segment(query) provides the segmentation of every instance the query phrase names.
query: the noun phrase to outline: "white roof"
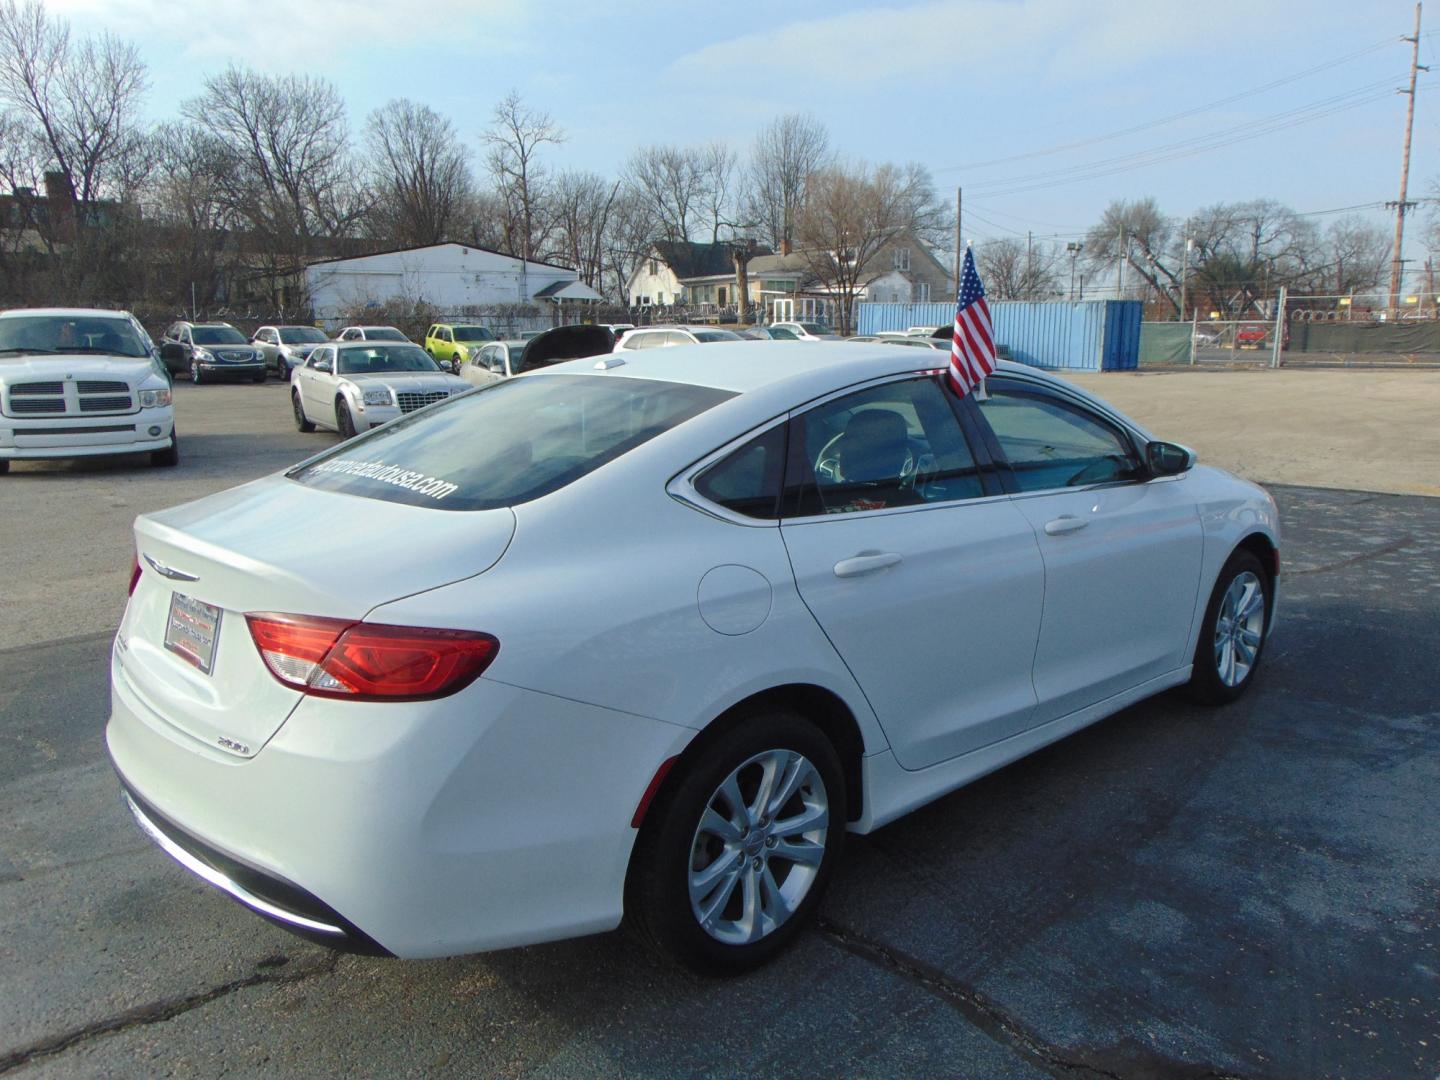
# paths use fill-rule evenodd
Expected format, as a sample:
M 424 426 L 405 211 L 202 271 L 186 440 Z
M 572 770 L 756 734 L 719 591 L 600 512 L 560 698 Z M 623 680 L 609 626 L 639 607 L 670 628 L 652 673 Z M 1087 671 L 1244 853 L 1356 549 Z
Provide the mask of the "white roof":
M 71 308 L 41 308 L 25 309 L 12 309 L 0 312 L 0 318 L 41 316 L 46 317 L 98 317 L 129 318 L 129 312 L 115 309 Z

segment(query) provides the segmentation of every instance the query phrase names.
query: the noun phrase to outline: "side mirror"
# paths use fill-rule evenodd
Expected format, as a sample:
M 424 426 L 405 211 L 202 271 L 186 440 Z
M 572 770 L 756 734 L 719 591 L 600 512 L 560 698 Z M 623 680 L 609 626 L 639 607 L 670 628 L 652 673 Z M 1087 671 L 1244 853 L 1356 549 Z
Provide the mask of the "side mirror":
M 1178 475 L 1192 469 L 1196 462 L 1196 455 L 1192 450 L 1177 444 L 1159 441 L 1151 441 L 1146 448 L 1146 457 L 1151 473 L 1156 476 Z

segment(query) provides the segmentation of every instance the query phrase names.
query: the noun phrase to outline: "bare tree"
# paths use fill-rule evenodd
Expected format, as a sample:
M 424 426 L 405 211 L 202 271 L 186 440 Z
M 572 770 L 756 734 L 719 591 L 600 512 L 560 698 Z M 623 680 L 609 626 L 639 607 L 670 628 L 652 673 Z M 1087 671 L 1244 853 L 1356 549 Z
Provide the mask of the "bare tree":
M 209 132 L 227 152 L 234 171 L 225 177 L 228 204 L 245 223 L 255 249 L 252 256 L 273 273 L 296 273 L 308 257 L 317 253 L 317 240 L 345 235 L 366 210 L 347 151 L 348 137 L 344 104 L 333 84 L 313 76 L 267 76 L 237 66 L 205 79 L 202 95 L 183 104 L 182 113 L 195 125 Z
M 619 182 L 612 183 L 593 173 L 566 171 L 556 177 L 550 192 L 550 215 L 553 222 L 552 247 L 545 252 L 544 258 L 560 261 L 575 268 L 585 284 L 597 289 L 601 288 L 606 256 L 606 232 L 610 214 L 619 190 Z
M 704 214 L 710 186 L 705 152 L 671 145 L 653 145 L 634 150 L 622 171 L 624 182 L 635 198 L 645 205 L 656 226 L 656 239 L 674 242 L 689 240 L 692 232 Z
M 894 242 L 913 233 L 925 193 L 916 191 L 910 171 L 887 164 L 878 166 L 830 167 L 810 175 L 805 202 L 796 224 L 797 238 L 809 269 L 837 304 L 837 327 L 843 335 L 851 332 L 855 300 L 868 284 L 891 268 L 879 255 Z
M 712 244 L 719 242 L 722 226 L 729 226 L 734 230 L 734 188 L 739 159 L 734 149 L 722 141 L 715 140 L 696 150 L 697 166 L 703 181 L 702 205 Z
M 758 224 L 762 238 L 778 250 L 783 242 L 795 240 L 794 227 L 805 199 L 806 186 L 811 175 L 829 164 L 831 157 L 828 132 L 822 123 L 811 115 L 788 114 L 776 118 L 758 134 L 751 154 L 744 217 Z
M 157 162 L 156 177 L 149 194 L 150 216 L 150 257 L 155 277 L 156 299 L 174 305 L 193 303 L 207 308 L 218 302 L 224 268 L 233 260 L 237 217 L 229 201 L 226 178 L 236 166 L 229 148 L 211 133 L 191 123 L 163 124 L 154 135 Z
M 448 239 L 462 207 L 474 187 L 467 152 L 449 121 L 427 106 L 403 98 L 394 100 L 370 113 L 366 129 L 373 203 L 370 216 L 376 228 L 400 246 L 429 245 Z
M 538 156 L 544 146 L 562 144 L 566 136 L 548 114 L 526 106 L 517 91 L 512 90 L 493 110 L 491 125 L 482 136 L 489 149 L 487 162 L 506 211 L 506 248 L 528 261 L 549 229 L 542 212 L 546 183 L 546 172 Z
M 658 226 L 649 202 L 622 183 L 610 208 L 604 233 L 605 269 L 601 279 L 607 284 L 602 290 L 624 298 L 625 285 L 642 259 L 646 257 L 650 244 L 657 234 Z
M 1149 197 L 1132 201 L 1118 200 L 1110 204 L 1103 213 L 1100 222 L 1089 231 L 1084 242 L 1086 260 L 1097 274 L 1116 267 L 1121 261 L 1157 294 L 1169 301 L 1178 315 L 1181 261 L 1172 251 L 1177 234 L 1173 221 L 1161 212 L 1156 201 Z
M 40 0 L 28 0 L 22 5 L 6 0 L 0 4 L 0 100 L 26 117 L 55 170 L 61 173 L 72 197 L 85 204 L 107 195 L 115 164 L 144 135 L 138 114 L 147 84 L 146 69 L 135 46 L 108 34 L 73 40 L 68 23 L 50 18 Z
M 1059 268 L 1062 260 L 1054 245 L 1044 243 L 1028 244 L 1017 239 L 1007 238 L 985 242 L 975 248 L 977 268 L 985 284 L 987 294 L 995 300 L 1051 300 L 1060 290 Z
M 1369 224 L 1355 216 L 1345 216 L 1333 222 L 1324 236 L 1324 249 L 1327 260 L 1313 285 L 1323 293 L 1340 295 L 1378 288 L 1389 271 L 1392 243 L 1388 230 Z

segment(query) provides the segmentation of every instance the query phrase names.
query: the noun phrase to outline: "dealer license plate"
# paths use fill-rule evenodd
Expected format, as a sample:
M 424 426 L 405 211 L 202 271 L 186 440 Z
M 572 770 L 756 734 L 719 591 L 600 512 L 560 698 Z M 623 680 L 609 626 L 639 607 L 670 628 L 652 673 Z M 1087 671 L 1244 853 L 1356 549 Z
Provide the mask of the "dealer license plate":
M 164 641 L 164 646 L 207 675 L 211 673 L 222 612 L 220 608 L 176 592 L 172 595 Z

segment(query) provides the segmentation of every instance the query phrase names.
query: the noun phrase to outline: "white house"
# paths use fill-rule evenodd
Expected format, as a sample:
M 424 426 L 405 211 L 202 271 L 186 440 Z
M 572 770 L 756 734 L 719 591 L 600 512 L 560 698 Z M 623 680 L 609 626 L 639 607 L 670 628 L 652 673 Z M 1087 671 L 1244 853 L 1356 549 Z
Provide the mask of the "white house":
M 460 314 L 469 309 L 515 304 L 545 305 L 551 302 L 604 299 L 579 281 L 576 270 L 543 262 L 527 261 L 491 250 L 458 243 L 440 244 L 316 262 L 306 267 L 306 282 L 317 320 L 337 324 L 346 309 L 369 303 L 381 304 L 393 298 L 425 301 L 447 314 Z

